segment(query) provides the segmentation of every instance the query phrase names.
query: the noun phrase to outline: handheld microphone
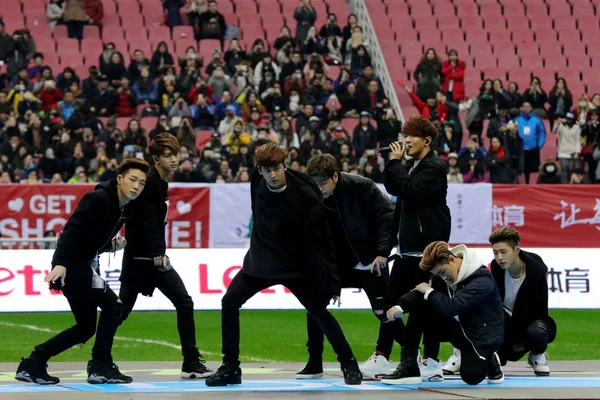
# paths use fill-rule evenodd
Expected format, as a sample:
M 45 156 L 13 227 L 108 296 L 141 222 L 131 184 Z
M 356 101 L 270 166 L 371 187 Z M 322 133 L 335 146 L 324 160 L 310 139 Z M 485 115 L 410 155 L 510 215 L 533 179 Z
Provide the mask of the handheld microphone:
M 392 149 L 388 146 L 384 147 L 382 147 L 377 150 L 380 153 L 386 152 L 390 152 L 391 150 Z

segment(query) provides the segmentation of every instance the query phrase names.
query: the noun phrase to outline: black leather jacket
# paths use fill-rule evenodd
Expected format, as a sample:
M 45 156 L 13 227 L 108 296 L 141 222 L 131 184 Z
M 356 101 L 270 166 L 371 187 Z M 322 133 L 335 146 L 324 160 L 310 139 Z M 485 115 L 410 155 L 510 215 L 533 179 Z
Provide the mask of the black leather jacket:
M 408 161 L 405 167 L 400 160 L 391 160 L 387 163 L 384 173 L 384 185 L 388 193 L 397 197 L 394 218 L 393 233 L 391 239 L 394 246 L 398 244 L 402 253 L 413 252 L 422 252 L 429 243 L 436 241 L 449 241 L 451 226 L 451 215 L 446 203 L 447 186 L 446 164 L 431 150 L 418 164 L 409 176 L 409 172 L 415 160 Z
M 372 180 L 367 178 L 341 172 L 333 196 L 348 240 L 356 256 L 363 265 L 367 265 L 373 262 L 376 256 L 388 257 L 393 247 L 391 237 L 394 211 L 391 201 L 380 191 Z

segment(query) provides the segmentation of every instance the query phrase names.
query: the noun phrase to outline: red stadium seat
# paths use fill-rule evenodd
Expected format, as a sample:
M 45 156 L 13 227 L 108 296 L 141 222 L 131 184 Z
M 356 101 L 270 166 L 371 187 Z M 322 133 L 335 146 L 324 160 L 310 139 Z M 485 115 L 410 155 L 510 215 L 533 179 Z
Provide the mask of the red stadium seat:
M 428 43 L 436 43 L 442 40 L 441 39 L 440 31 L 436 28 L 429 30 L 419 30 L 419 37 L 421 42 L 428 46 L 427 42 Z
M 516 55 L 508 56 L 510 55 L 504 55 L 502 56 L 498 56 L 498 66 L 505 69 L 509 70 L 520 67 L 520 60 L 518 56 Z
M 83 37 L 85 38 L 81 41 L 81 47 L 82 51 L 92 52 L 97 54 L 99 55 L 103 50 L 103 43 L 101 39 L 97 38 L 87 38 Z
M 543 64 L 543 59 L 541 55 L 535 54 L 528 54 L 530 55 L 525 54 L 527 55 L 522 55 L 520 56 L 521 60 L 521 66 L 530 69 L 537 67 L 541 67 Z
M 98 26 L 92 25 L 87 25 L 85 26 L 84 27 L 83 34 L 83 38 L 86 39 L 100 39 L 100 30 Z
M 80 45 L 78 39 L 66 39 L 59 39 L 55 42 L 57 42 L 57 51 L 59 55 L 74 54 L 79 54 L 80 50 Z
M 74 68 L 79 66 L 84 65 L 84 60 L 81 54 L 77 53 L 61 53 L 60 56 L 60 65 L 62 68 L 69 67 Z
M 148 39 L 152 42 L 171 41 L 171 32 L 168 26 L 152 26 L 148 28 Z
M 544 66 L 548 69 L 552 69 L 556 71 L 561 71 L 566 69 L 567 67 L 566 59 L 564 56 L 560 55 L 551 55 L 543 53 L 544 57 Z

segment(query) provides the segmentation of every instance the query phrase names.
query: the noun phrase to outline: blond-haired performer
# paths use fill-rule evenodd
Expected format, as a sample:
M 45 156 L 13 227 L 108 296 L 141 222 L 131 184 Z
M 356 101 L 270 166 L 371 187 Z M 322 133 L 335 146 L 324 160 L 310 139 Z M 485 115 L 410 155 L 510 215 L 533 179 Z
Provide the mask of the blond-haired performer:
M 504 331 L 502 303 L 498 289 L 482 258 L 474 251 L 462 245 L 450 249 L 447 242 L 439 241 L 429 244 L 424 250 L 420 268 L 431 273 L 438 282 L 440 277 L 446 284 L 439 285 L 422 282 L 411 292 L 401 298 L 398 305 L 388 310 L 387 315 L 389 319 L 399 318 L 404 312 L 409 312 L 414 319 L 419 319 L 427 332 L 440 342 L 450 342 L 462 352 L 462 362 L 460 372 L 462 380 L 470 385 L 477 385 L 487 377 L 489 383 L 502 383 L 504 378 L 497 352 L 503 340 Z M 385 384 L 421 384 L 421 377 L 404 379 L 392 375 L 381 380 Z

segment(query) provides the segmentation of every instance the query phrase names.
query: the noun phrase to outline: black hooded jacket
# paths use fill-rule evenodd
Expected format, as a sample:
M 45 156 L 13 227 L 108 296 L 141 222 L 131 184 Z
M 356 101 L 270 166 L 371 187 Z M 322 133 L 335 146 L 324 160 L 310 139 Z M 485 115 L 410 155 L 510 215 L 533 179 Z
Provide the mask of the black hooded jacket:
M 281 280 L 307 277 L 315 281 L 324 296 L 340 295 L 339 277 L 337 273 L 334 246 L 324 210 L 320 188 L 307 175 L 287 169 L 286 174 L 287 187 L 282 193 L 274 193 L 267 186 L 257 167 L 253 171 L 251 178 L 251 202 L 254 222 L 251 235 L 251 245 L 244 259 L 242 273 L 261 279 Z
M 515 333 L 524 337 L 528 327 L 534 320 L 543 320 L 550 328 L 550 341 L 554 340 L 557 329 L 555 321 L 548 315 L 548 288 L 547 277 L 548 269 L 541 257 L 536 254 L 520 250 L 519 255 L 526 267 L 525 278 L 518 292 L 515 302 L 512 317 L 512 326 L 514 326 Z M 505 295 L 505 271 L 494 259 L 491 264 L 491 273 L 495 280 L 499 290 L 502 301 L 504 301 Z
M 77 285 L 88 282 L 91 288 L 92 271 L 90 267 L 90 263 L 98 253 L 109 251 L 112 247 L 112 240 L 124 224 L 124 211 L 120 206 L 116 179 L 99 183 L 94 190 L 84 195 L 73 213 L 65 225 L 63 230 L 59 237 L 52 261 L 52 266 L 63 265 L 67 270 L 65 286 Z
M 151 277 L 158 270 L 152 262 L 134 262 L 134 257 L 140 257 L 146 259 L 151 259 L 158 256 L 164 256 L 166 252 L 165 232 L 168 210 L 168 183 L 161 178 L 156 168 L 151 168 L 147 175 L 147 179 L 144 189 L 137 199 L 131 202 L 130 213 L 125 224 L 125 233 L 127 241 L 123 258 L 123 269 L 120 280 L 124 282 L 128 280 L 137 280 Z
M 429 243 L 436 241 L 450 241 L 451 219 L 450 211 L 446 203 L 447 189 L 447 181 L 446 164 L 432 150 L 424 156 L 409 176 L 409 171 L 416 161 L 410 160 L 404 165 L 401 160 L 391 160 L 387 163 L 384 173 L 384 185 L 388 193 L 397 197 L 392 234 L 391 238 L 393 246 L 398 245 L 402 253 L 415 252 L 422 252 Z
M 335 242 L 340 270 L 353 267 L 359 262 L 366 266 L 372 263 L 377 256 L 388 257 L 393 247 L 391 238 L 394 213 L 392 203 L 377 187 L 371 179 L 341 172 L 332 196 L 324 200 L 324 204 L 327 210 L 328 219 L 332 232 L 336 232 L 333 238 Z M 343 260 L 349 257 L 353 260 L 354 265 L 341 265 Z M 345 258 L 340 256 L 340 249 L 347 254 Z

